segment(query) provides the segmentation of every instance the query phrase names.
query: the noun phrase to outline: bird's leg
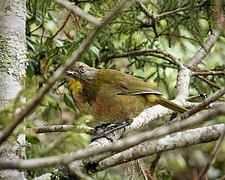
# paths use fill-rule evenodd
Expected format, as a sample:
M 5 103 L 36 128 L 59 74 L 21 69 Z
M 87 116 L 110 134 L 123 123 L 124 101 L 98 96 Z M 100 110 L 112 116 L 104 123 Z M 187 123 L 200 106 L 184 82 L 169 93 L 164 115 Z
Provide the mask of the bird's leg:
M 126 126 L 130 125 L 130 123 L 126 122 L 121 123 L 123 124 L 118 125 L 114 125 L 110 124 L 113 126 L 108 126 L 105 131 L 101 132 L 101 133 L 96 135 L 92 137 L 91 142 L 95 141 L 96 139 L 103 138 L 103 137 L 107 139 L 112 142 L 113 140 L 110 138 L 106 136 L 113 132 L 120 129 L 124 128 L 124 130 Z

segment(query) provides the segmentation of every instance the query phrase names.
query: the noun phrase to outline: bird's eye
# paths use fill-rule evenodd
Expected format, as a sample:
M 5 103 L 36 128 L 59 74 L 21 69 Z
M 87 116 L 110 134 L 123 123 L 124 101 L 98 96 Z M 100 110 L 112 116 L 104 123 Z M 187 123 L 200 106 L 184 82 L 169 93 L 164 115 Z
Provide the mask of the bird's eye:
M 82 73 L 86 72 L 86 70 L 84 66 L 80 66 L 79 71 L 80 69 L 81 74 Z

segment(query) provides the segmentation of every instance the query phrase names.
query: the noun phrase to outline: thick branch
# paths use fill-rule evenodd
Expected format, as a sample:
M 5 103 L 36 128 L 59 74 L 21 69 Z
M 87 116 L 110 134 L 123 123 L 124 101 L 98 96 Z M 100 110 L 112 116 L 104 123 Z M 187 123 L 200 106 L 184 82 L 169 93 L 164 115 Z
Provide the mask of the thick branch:
M 73 5 L 75 4 L 68 1 L 62 0 L 55 0 L 56 3 L 62 6 L 71 11 L 75 14 L 83 18 L 89 22 L 97 26 L 101 25 L 100 21 L 98 20 L 93 16 L 87 13 L 86 13 L 81 9 L 77 6 Z
M 56 156 L 44 158 L 26 160 L 22 160 L 17 162 L 0 162 L 0 169 L 16 169 L 20 168 L 25 169 L 33 169 L 42 167 L 46 167 L 58 165 L 67 165 L 72 162 L 76 160 L 86 159 L 87 158 L 92 157 L 96 155 L 104 155 L 104 153 L 106 157 L 109 157 L 111 153 L 121 152 L 122 151 L 139 144 L 145 141 L 150 140 L 164 136 L 184 129 L 203 122 L 208 119 L 214 118 L 219 115 L 225 115 L 225 106 L 221 106 L 216 109 L 210 110 L 186 119 L 183 121 L 179 121 L 172 124 L 156 130 L 155 131 L 147 132 L 140 133 L 139 136 L 134 135 L 117 141 L 114 143 L 105 145 L 95 149 L 90 149 L 84 150 L 68 155 Z
M 162 152 L 190 146 L 193 145 L 214 141 L 218 139 L 223 132 L 224 130 L 225 125 L 223 124 L 219 124 L 221 125 L 216 125 L 212 126 L 199 128 L 176 133 L 172 134 L 156 140 L 150 141 L 145 142 L 140 144 L 139 145 L 122 152 L 106 159 L 100 162 L 96 169 L 96 171 L 101 171 L 111 167 L 131 161 L 137 159 Z
M 188 98 L 189 94 L 189 87 L 191 75 L 191 70 L 184 66 L 183 66 L 179 71 L 177 79 L 176 90 L 176 99 L 180 101 L 184 101 L 183 102 Z

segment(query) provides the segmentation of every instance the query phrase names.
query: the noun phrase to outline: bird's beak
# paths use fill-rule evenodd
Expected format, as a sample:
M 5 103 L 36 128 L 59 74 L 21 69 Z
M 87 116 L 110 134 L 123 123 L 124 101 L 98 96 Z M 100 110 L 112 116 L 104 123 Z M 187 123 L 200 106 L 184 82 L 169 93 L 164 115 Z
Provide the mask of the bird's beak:
M 74 75 L 74 71 L 70 69 L 71 70 L 67 70 L 66 73 L 66 74 L 70 76 L 70 75 Z
M 79 74 L 76 70 L 70 69 L 66 71 L 67 76 L 75 78 L 79 77 Z

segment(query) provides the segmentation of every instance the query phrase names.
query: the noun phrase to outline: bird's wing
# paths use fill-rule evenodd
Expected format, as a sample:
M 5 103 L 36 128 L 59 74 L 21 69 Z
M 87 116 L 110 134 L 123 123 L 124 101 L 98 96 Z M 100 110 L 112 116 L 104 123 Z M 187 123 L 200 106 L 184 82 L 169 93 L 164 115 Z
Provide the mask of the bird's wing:
M 123 81 L 119 81 L 118 84 L 121 83 L 120 89 L 119 89 L 117 94 L 120 95 L 135 95 L 150 94 L 161 95 L 161 93 L 157 91 L 150 88 L 148 84 L 140 80 L 140 82 L 136 83 L 134 79 L 132 82 L 128 83 L 127 87 L 124 87 L 124 83 Z
M 101 76 L 104 83 L 108 85 L 107 89 L 108 88 L 112 90 L 118 94 L 119 95 L 135 95 L 150 94 L 161 95 L 161 93 L 151 88 L 150 85 L 142 80 L 131 75 L 126 74 L 118 71 L 112 70 L 107 70 L 107 73 L 104 72 L 104 70 L 98 71 L 101 73 L 107 74 L 107 78 L 106 76 Z

